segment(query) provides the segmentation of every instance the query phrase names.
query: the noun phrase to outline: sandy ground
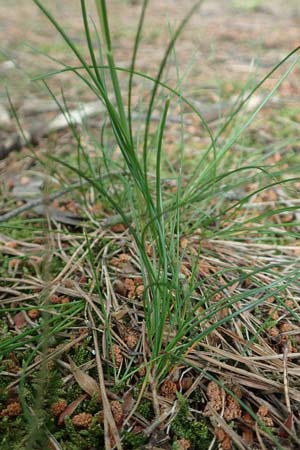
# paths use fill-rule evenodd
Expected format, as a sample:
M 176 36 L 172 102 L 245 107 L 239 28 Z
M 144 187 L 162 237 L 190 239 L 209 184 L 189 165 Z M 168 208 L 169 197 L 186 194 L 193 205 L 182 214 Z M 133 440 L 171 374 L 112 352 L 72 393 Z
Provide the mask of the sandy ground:
M 300 3 L 293 0 L 284 1 L 234 0 L 209 0 L 204 3 L 195 15 L 178 43 L 176 56 L 182 73 L 192 61 L 192 67 L 185 83 L 185 90 L 197 99 L 202 96 L 215 97 L 225 88 L 233 90 L 248 79 L 250 73 L 259 77 L 264 75 L 300 42 L 299 35 Z M 0 4 L 0 69 L 2 77 L 0 84 L 0 100 L 5 101 L 5 88 L 9 88 L 14 98 L 20 99 L 32 94 L 38 95 L 38 89 L 30 84 L 30 78 L 36 74 L 56 66 L 45 57 L 34 53 L 30 46 L 67 63 L 75 61 L 69 50 L 41 12 L 31 0 L 9 0 Z M 151 73 L 155 73 L 169 35 L 193 3 L 191 0 L 183 2 L 176 0 L 151 0 L 149 8 L 144 36 L 138 60 L 139 67 Z M 117 57 L 119 65 L 128 66 L 132 45 L 132 41 L 140 9 L 140 2 L 113 0 L 108 3 Z M 43 4 L 47 6 L 82 50 L 86 52 L 79 6 L 72 1 L 44 0 Z M 297 82 L 297 70 L 284 85 L 287 95 L 298 95 L 300 88 Z M 4 63 L 9 60 L 13 60 L 18 68 L 7 69 Z M 91 14 L 97 20 L 93 8 L 93 2 L 89 2 Z M 78 83 L 72 87 L 78 89 Z

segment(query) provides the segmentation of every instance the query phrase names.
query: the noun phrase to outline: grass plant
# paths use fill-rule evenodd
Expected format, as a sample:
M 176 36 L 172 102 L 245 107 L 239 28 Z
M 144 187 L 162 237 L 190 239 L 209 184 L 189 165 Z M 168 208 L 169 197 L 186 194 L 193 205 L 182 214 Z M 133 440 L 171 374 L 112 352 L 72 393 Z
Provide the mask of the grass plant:
M 70 422 L 66 432 L 58 432 L 44 415 L 41 391 L 35 411 L 25 382 L 34 367 L 34 358 L 40 353 L 43 361 L 41 375 L 45 375 L 48 348 L 57 335 L 63 335 L 67 329 L 78 329 L 83 314 L 87 332 L 91 333 L 96 362 L 90 366 L 100 385 L 104 412 L 104 435 L 96 438 L 107 448 L 122 448 L 122 442 L 129 442 L 130 420 L 145 395 L 152 396 L 155 420 L 145 424 L 141 443 L 159 424 L 167 435 L 170 430 L 176 447 L 176 439 L 187 437 L 194 449 L 198 448 L 193 439 L 193 432 L 205 435 L 205 446 L 211 436 L 210 448 L 217 448 L 206 419 L 197 420 L 185 433 L 177 434 L 171 422 L 186 413 L 187 426 L 195 410 L 184 409 L 181 396 L 173 398 L 174 406 L 159 393 L 167 380 L 180 386 L 180 374 L 191 371 L 200 382 L 193 384 L 192 392 L 196 393 L 203 380 L 220 384 L 225 396 L 230 394 L 259 429 L 258 435 L 275 448 L 284 449 L 283 441 L 257 412 L 259 400 L 248 386 L 266 390 L 265 404 L 272 405 L 270 389 L 286 393 L 278 398 L 277 405 L 287 402 L 285 370 L 278 362 L 266 336 L 279 317 L 288 317 L 294 327 L 299 325 L 296 298 L 298 290 L 299 262 L 294 256 L 299 226 L 297 205 L 290 203 L 284 192 L 295 191 L 298 178 L 290 166 L 284 171 L 281 165 L 270 162 L 274 148 L 249 155 L 239 142 L 267 103 L 299 62 L 296 48 L 273 68 L 237 105 L 218 129 L 212 129 L 190 99 L 184 96 L 178 62 L 175 88 L 163 78 L 181 33 L 202 2 L 196 2 L 171 36 L 156 75 L 152 76 L 135 69 L 149 1 L 143 0 L 129 68 L 119 67 L 115 59 L 109 23 L 109 7 L 105 0 L 95 0 L 98 24 L 88 16 L 86 0 L 81 0 L 81 11 L 89 58 L 85 58 L 63 27 L 40 0 L 33 0 L 64 40 L 78 61 L 74 66 L 65 65 L 57 70 L 37 76 L 35 80 L 42 80 L 52 98 L 69 121 L 76 149 L 66 160 L 54 155 L 47 155 L 58 171 L 65 170 L 81 187 L 82 197 L 88 192 L 126 228 L 121 239 L 92 217 L 82 233 L 75 233 L 68 239 L 74 241 L 75 254 L 68 255 L 62 245 L 59 257 L 66 267 L 48 283 L 46 294 L 81 267 L 90 277 L 90 284 L 84 289 L 77 283 L 69 291 L 78 298 L 69 304 L 52 305 L 40 299 L 38 305 L 43 315 L 39 324 L 16 335 L 9 334 L 0 344 L 4 357 L 25 347 L 31 350 L 24 359 L 21 377 L 22 404 L 30 430 L 27 448 L 40 448 L 41 442 L 49 440 L 54 448 L 70 449 L 89 448 L 82 441 L 76 446 L 76 431 Z M 96 134 L 87 126 L 80 129 L 72 124 L 64 91 L 60 99 L 47 83 L 49 78 L 67 72 L 77 77 L 106 108 L 106 117 Z M 128 411 L 124 429 L 118 428 L 104 389 L 113 384 L 122 391 L 122 386 L 132 387 L 141 369 L 145 373 L 132 411 Z M 113 291 L 119 270 L 107 264 L 121 253 L 130 255 L 129 275 L 119 275 L 135 282 L 138 278 L 144 292 L 138 296 L 134 290 L 128 304 Z M 210 138 L 208 146 L 189 157 L 189 142 L 184 125 L 186 108 L 194 114 L 198 127 Z M 177 154 L 170 155 L 165 151 L 169 127 L 169 117 L 179 109 L 180 119 Z M 137 338 L 134 348 L 123 345 L 123 365 L 118 365 L 115 345 L 121 345 L 121 328 L 130 328 L 136 326 Z M 228 425 L 217 411 L 211 412 L 212 422 L 219 423 L 237 448 L 247 448 L 237 432 L 235 421 Z M 280 70 L 277 81 L 251 114 L 243 109 L 266 81 Z M 270 205 L 259 210 L 255 202 L 272 192 L 277 192 L 276 200 L 270 200 Z M 30 306 L 4 306 L 4 315 L 30 310 Z M 135 104 L 137 86 L 144 87 L 146 103 Z M 294 402 L 299 401 L 296 387 L 290 387 L 289 394 Z M 290 428 L 287 439 L 297 444 L 297 438 Z M 276 426 L 282 425 L 282 416 L 275 414 Z M 285 416 L 293 410 L 288 402 L 284 407 Z M 293 215 L 287 222 L 273 219 Z M 234 393 L 235 384 L 241 385 L 241 393 Z M 201 400 L 195 402 L 198 406 L 206 400 L 203 392 Z M 287 298 L 295 302 L 286 307 Z M 92 146 L 96 159 L 88 151 Z M 67 364 L 60 360 L 58 364 L 65 368 Z M 159 110 L 158 122 L 153 118 Z M 50 228 L 49 236 L 56 234 Z M 279 373 L 271 373 L 279 367 Z

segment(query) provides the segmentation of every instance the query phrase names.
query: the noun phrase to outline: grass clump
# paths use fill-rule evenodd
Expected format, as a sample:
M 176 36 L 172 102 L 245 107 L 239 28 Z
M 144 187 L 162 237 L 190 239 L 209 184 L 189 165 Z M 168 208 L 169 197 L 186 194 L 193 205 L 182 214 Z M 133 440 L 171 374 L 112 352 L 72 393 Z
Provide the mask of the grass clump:
M 175 30 L 170 30 L 170 40 L 154 77 L 136 70 L 144 23 L 149 1 L 143 0 L 129 69 L 116 65 L 109 23 L 109 8 L 105 0 L 95 0 L 99 32 L 95 21 L 89 19 L 86 0 L 80 1 L 88 58 L 41 0 L 33 0 L 64 40 L 78 62 L 38 77 L 69 122 L 75 150 L 69 158 L 47 155 L 44 162 L 51 161 L 51 174 L 62 170 L 77 183 L 80 207 L 87 220 L 80 229 L 47 229 L 49 253 L 45 271 L 16 270 L 10 282 L 13 289 L 22 292 L 21 277 L 25 275 L 29 286 L 25 303 L 3 306 L 6 314 L 27 313 L 33 306 L 42 312 L 38 320 L 25 316 L 23 329 L 3 339 L 0 347 L 5 356 L 26 348 L 19 368 L 20 396 L 22 400 L 22 420 L 28 423 L 29 446 L 33 448 L 56 439 L 60 448 L 74 450 L 116 446 L 117 450 L 141 448 L 155 429 L 160 426 L 164 441 L 186 439 L 194 449 L 211 447 L 215 423 L 203 417 L 202 405 L 197 404 L 199 420 L 192 420 L 190 398 L 199 388 L 201 401 L 205 402 L 208 387 L 200 378 L 210 379 L 210 372 L 220 375 L 220 386 L 224 385 L 223 379 L 237 377 L 241 386 L 241 395 L 235 398 L 239 415 L 228 421 L 228 426 L 234 425 L 233 441 L 240 442 L 244 430 L 237 419 L 247 413 L 254 422 L 259 398 L 248 392 L 247 370 L 266 391 L 275 390 L 284 403 L 282 383 L 261 361 L 262 356 L 270 357 L 273 373 L 279 373 L 274 351 L 284 352 L 289 337 L 273 345 L 261 338 L 271 329 L 281 337 L 299 323 L 296 304 L 286 305 L 283 299 L 288 295 L 296 295 L 299 269 L 293 258 L 294 239 L 298 231 L 298 219 L 293 216 L 285 223 L 281 214 L 294 213 L 298 207 L 291 204 L 284 194 L 295 187 L 298 177 L 278 161 L 271 161 L 275 148 L 264 153 L 251 136 L 243 137 L 262 109 L 298 62 L 295 49 L 247 93 L 242 94 L 220 127 L 212 130 L 203 115 L 182 92 L 183 81 L 176 58 L 176 42 L 202 1 L 196 2 Z M 96 132 L 84 125 L 80 128 L 73 125 L 64 91 L 59 98 L 50 87 L 47 79 L 60 74 L 75 75 L 105 108 L 105 120 Z M 58 398 L 65 398 L 68 404 L 78 401 L 76 414 L 88 414 L 89 421 L 84 429 L 78 429 L 70 417 L 64 419 L 61 430 L 46 410 Z M 207 146 L 196 147 L 191 158 L 184 125 L 185 110 L 191 111 L 198 126 L 207 138 Z M 244 108 L 262 84 L 291 58 L 292 62 L 255 109 L 244 113 Z M 166 141 L 171 126 L 169 120 L 175 112 L 180 115 L 173 155 L 168 155 Z M 165 77 L 171 57 L 175 61 L 176 83 L 172 87 Z M 280 426 L 277 422 L 276 432 L 263 432 L 268 442 L 280 446 Z M 88 389 L 94 379 L 101 393 L 101 406 Z M 48 352 L 51 343 L 59 349 L 52 359 Z M 90 205 L 100 205 L 100 212 L 95 219 Z M 17 235 L 14 230 L 14 238 L 23 239 L 24 249 L 29 235 Z M 37 363 L 37 383 L 30 373 Z M 56 384 L 59 373 L 63 373 L 64 385 Z M 139 385 L 138 395 L 131 394 L 132 385 Z M 101 407 L 104 412 L 103 426 L 98 419 Z M 178 411 L 174 415 L 173 404 L 177 395 Z M 249 145 L 255 146 L 255 153 L 246 153 Z M 77 370 L 67 362 L 70 354 Z M 227 404 L 234 403 L 227 392 Z M 221 409 L 215 408 L 217 420 Z M 226 394 L 215 388 L 219 396 Z M 292 390 L 293 402 L 298 398 Z M 192 375 L 185 379 L 187 369 Z M 136 103 L 139 88 L 142 93 Z

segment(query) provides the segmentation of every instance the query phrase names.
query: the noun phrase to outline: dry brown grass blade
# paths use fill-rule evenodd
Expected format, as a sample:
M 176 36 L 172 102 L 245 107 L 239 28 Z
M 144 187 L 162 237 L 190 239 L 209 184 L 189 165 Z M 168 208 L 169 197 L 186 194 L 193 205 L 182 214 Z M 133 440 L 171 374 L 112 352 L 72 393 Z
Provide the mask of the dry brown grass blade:
M 88 394 L 84 394 L 67 406 L 65 410 L 61 413 L 58 419 L 58 425 L 60 425 L 60 426 L 64 423 L 65 417 L 69 416 L 73 415 L 72 414 L 77 408 L 84 399 L 86 399 L 87 395 Z
M 48 436 L 49 438 L 49 442 L 48 446 L 50 443 L 49 449 L 51 449 L 51 445 L 53 450 L 62 450 L 62 448 L 58 442 L 55 438 L 56 437 L 52 436 L 49 432 Z
M 145 366 L 146 374 L 137 399 L 132 409 L 124 421 L 123 426 L 125 426 L 130 420 L 136 411 L 144 395 L 147 386 L 149 382 L 149 368 L 146 368 L 147 361 L 146 350 L 146 336 L 145 323 L 143 320 L 142 325 L 142 333 L 143 351 L 143 355 Z
M 98 338 L 96 328 L 92 314 L 90 308 L 88 308 L 89 318 L 93 326 L 92 334 L 93 334 L 94 345 L 96 354 L 96 358 L 99 380 L 100 387 L 104 413 L 104 424 L 106 429 L 106 422 L 107 422 L 114 444 L 118 450 L 122 450 L 121 442 L 118 430 L 112 413 L 106 390 L 102 365 L 102 362 L 98 342 Z M 109 450 L 110 444 L 110 436 L 105 438 L 107 450 Z M 104 436 L 107 436 L 106 432 Z
M 288 410 L 289 414 L 291 414 L 292 413 L 291 404 L 289 396 L 289 392 L 288 371 L 287 364 L 288 346 L 286 342 L 284 348 L 283 367 L 283 375 L 284 391 L 286 406 Z
M 198 359 L 208 362 L 213 366 L 217 366 L 219 370 L 221 368 L 230 373 L 230 377 L 238 377 L 240 383 L 247 385 L 247 381 L 249 381 L 249 371 L 235 367 L 230 365 L 211 357 L 207 356 L 203 354 L 199 355 L 196 351 L 191 352 L 196 359 L 190 357 L 185 359 L 187 366 L 203 367 L 201 363 L 199 363 Z M 278 392 L 283 392 L 284 386 L 280 383 L 257 374 L 252 373 L 251 378 L 256 381 L 251 383 L 252 387 L 256 387 L 258 389 L 265 389 L 275 388 Z M 300 392 L 296 389 L 290 389 L 290 395 L 295 401 L 300 401 Z M 226 372 L 224 372 L 224 376 L 226 376 Z
M 237 447 L 241 450 L 248 450 L 241 441 L 240 437 L 227 423 L 215 410 L 208 405 L 208 407 L 212 416 L 212 421 L 214 422 L 224 430 L 226 434 L 230 437 Z
M 300 449 L 300 440 L 293 431 L 293 422 L 297 421 L 297 417 L 292 414 L 289 414 L 285 404 L 276 397 L 276 402 L 274 402 L 274 396 L 269 396 L 269 402 L 264 399 L 255 395 L 254 393 L 246 389 L 242 389 L 245 393 L 247 398 L 252 400 L 253 403 L 258 407 L 262 406 L 266 406 L 271 416 L 274 420 L 280 427 L 279 436 L 287 438 L 290 437 L 298 446 Z M 264 431 L 260 430 L 261 435 L 265 435 Z M 272 399 L 273 403 L 270 402 Z
M 236 352 L 234 353 L 229 352 L 218 347 L 215 347 L 208 344 L 203 343 L 199 343 L 200 346 L 202 346 L 208 350 L 210 350 L 210 355 L 221 356 L 219 357 L 224 357 L 228 360 L 232 360 L 243 364 L 249 367 L 249 369 L 255 364 L 255 368 L 261 368 L 270 371 L 276 370 L 279 371 L 283 371 L 283 365 L 279 358 L 277 354 L 271 355 L 273 358 L 270 359 L 269 362 L 273 363 L 273 367 L 270 363 L 269 365 L 263 363 L 267 355 L 260 360 L 255 359 L 254 357 L 242 356 Z M 201 355 L 206 355 L 209 353 L 201 353 Z
M 59 348 L 46 356 L 46 357 L 35 362 L 26 368 L 25 372 L 21 372 L 27 376 L 34 372 L 41 363 L 46 363 L 49 361 L 57 359 L 59 355 L 60 355 L 68 351 L 75 345 L 82 341 L 87 337 L 87 333 L 83 334 L 64 345 Z M 10 389 L 17 385 L 19 382 L 19 376 L 18 379 L 10 384 L 9 383 L 8 389 Z
M 152 398 L 152 402 L 155 414 L 156 419 L 159 419 L 160 415 L 160 408 L 157 391 L 157 385 L 155 379 L 155 375 L 154 375 L 150 373 L 149 376 L 149 380 L 151 388 Z
M 158 416 L 148 427 L 144 429 L 143 433 L 147 436 L 149 436 L 153 433 L 155 429 L 165 422 L 166 419 L 171 415 L 173 411 L 173 406 Z
M 101 398 L 101 392 L 99 384 L 89 375 L 87 374 L 76 366 L 76 365 L 69 355 L 68 356 L 68 360 L 70 364 L 70 369 L 76 381 L 82 390 L 87 393 L 90 397 L 96 396 L 100 401 Z
M 262 438 L 261 435 L 259 428 L 257 423 L 256 422 L 255 427 L 256 434 L 261 450 L 267 450 L 266 446 L 265 446 Z

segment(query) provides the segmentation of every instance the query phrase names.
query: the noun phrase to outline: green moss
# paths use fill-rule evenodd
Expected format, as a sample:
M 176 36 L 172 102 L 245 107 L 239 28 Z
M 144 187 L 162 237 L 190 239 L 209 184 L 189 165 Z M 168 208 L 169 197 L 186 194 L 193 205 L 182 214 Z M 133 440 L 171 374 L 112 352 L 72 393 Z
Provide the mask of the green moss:
M 64 267 L 64 263 L 61 258 L 53 256 L 51 259 L 50 271 L 52 275 L 57 275 Z
M 0 276 L 4 278 L 7 277 L 7 273 L 9 264 L 10 256 L 6 255 L 1 255 L 0 275 Z M 0 283 L 2 284 L 0 285 L 5 285 L 6 282 L 4 281 Z
M 87 401 L 82 402 L 81 407 L 82 405 L 82 410 L 87 413 L 95 414 L 99 412 L 99 399 L 98 395 L 94 395 L 91 399 L 85 400 Z
M 1 224 L 0 229 L 2 231 L 13 240 L 24 240 L 28 239 L 28 240 L 32 241 L 33 236 L 39 232 L 44 233 L 44 229 L 45 221 L 40 219 L 30 219 L 30 220 L 22 218 L 22 216 L 19 216 L 8 221 L 4 224 Z
M 121 394 L 126 390 L 127 386 L 126 382 L 117 382 L 113 387 L 112 385 L 111 391 L 116 394 Z
M 65 43 L 60 41 L 61 40 L 54 41 L 56 40 L 47 40 L 46 42 L 40 43 L 39 47 L 39 51 L 40 51 L 45 54 L 53 54 L 60 55 L 58 54 L 65 55 L 66 50 L 66 46 Z
M 76 430 L 72 423 L 71 418 L 67 417 L 65 420 L 65 428 L 63 432 L 54 434 L 56 438 L 60 443 L 62 450 L 89 450 L 95 448 L 104 448 L 103 435 L 103 430 L 99 424 L 97 416 L 95 416 L 88 430 Z
M 79 346 L 72 352 L 71 357 L 74 362 L 77 366 L 80 366 L 90 361 L 92 356 L 90 350 L 88 350 L 87 345 L 87 341 L 85 341 L 85 344 Z
M 53 402 L 59 400 L 60 397 L 63 396 L 64 392 L 64 386 L 61 374 L 58 370 L 54 370 L 51 372 L 49 372 L 49 376 L 47 378 L 47 403 L 51 405 Z
M 27 432 L 26 427 L 23 416 L 21 415 L 15 418 L 11 418 L 5 417 L 0 420 L 0 446 L 1 450 L 24 450 L 24 442 L 26 439 Z
M 202 404 L 205 402 L 206 402 L 204 396 L 203 397 L 203 392 L 201 388 L 197 388 L 199 389 L 195 389 L 195 391 L 191 394 L 190 399 L 193 403 Z
M 70 403 L 78 398 L 83 392 L 80 387 L 77 383 L 75 383 L 69 387 L 68 388 L 66 392 L 66 399 L 68 403 Z
M 141 447 L 147 443 L 148 439 L 149 438 L 142 433 L 124 432 L 122 435 L 122 441 L 124 450 L 137 450 L 141 449 Z
M 259 11 L 262 8 L 263 4 L 262 0 L 234 0 L 233 3 L 234 8 L 235 8 L 242 11 L 255 12 Z
M 146 420 L 152 420 L 154 417 L 154 413 L 153 406 L 151 401 L 146 399 L 142 399 L 137 409 L 137 412 L 143 416 Z
M 11 449 L 20 449 L 24 450 L 26 443 L 29 442 L 32 450 L 45 448 L 45 440 L 47 440 L 45 429 L 52 431 L 57 427 L 50 412 L 50 405 L 59 399 L 63 391 L 63 385 L 60 373 L 54 370 L 50 371 L 36 371 L 33 377 L 27 380 L 24 387 L 20 393 L 27 406 L 33 409 L 36 413 L 30 419 L 21 415 L 15 418 L 10 418 L 7 424 L 2 423 L 3 430 L 0 430 L 0 434 L 3 438 L 3 443 L 0 449 L 5 448 L 5 443 L 11 441 L 11 434 L 16 435 L 16 446 L 11 445 Z M 16 430 L 12 434 L 12 430 Z M 19 444 L 23 441 L 23 445 Z
M 196 421 L 191 421 L 189 418 L 189 408 L 187 400 L 183 396 L 179 396 L 179 410 L 176 416 L 171 425 L 171 430 L 175 437 L 179 439 L 183 438 L 189 440 L 195 447 L 197 444 L 197 450 L 206 450 L 208 447 L 212 439 L 212 436 L 208 428 L 206 420 Z

